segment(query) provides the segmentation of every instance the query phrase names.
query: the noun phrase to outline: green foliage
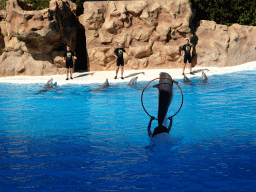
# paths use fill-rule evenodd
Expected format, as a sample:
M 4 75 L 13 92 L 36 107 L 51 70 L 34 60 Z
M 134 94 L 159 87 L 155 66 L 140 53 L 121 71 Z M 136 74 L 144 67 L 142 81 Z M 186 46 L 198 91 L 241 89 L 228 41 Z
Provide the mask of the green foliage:
M 70 0 L 77 5 L 77 9 L 76 13 L 78 16 L 84 13 L 82 12 L 84 11 L 83 8 L 83 3 L 87 0 Z
M 6 1 L 8 0 L 0 0 L 0 10 L 6 10 Z
M 75 2 L 78 8 L 83 8 L 83 3 L 86 1 L 84 0 L 71 0 L 74 4 Z
M 27 4 L 31 4 L 33 5 L 33 9 L 35 10 L 39 10 L 44 9 L 49 7 L 49 4 L 50 0 L 25 0 Z M 70 1 L 76 4 L 78 9 L 83 9 L 83 3 L 86 1 L 84 0 L 72 0 Z M 8 1 L 6 0 L 0 0 L 1 1 Z
M 199 20 L 210 20 L 214 21 L 219 24 L 224 24 L 229 26 L 235 23 L 238 23 L 242 25 L 250 25 L 255 26 L 256 24 L 256 1 L 240 0 L 191 0 L 192 5 L 193 9 L 196 9 L 196 19 Z
M 44 9 L 49 7 L 49 4 L 50 0 L 25 0 L 27 4 L 32 4 L 34 9 L 37 10 L 39 10 Z M 84 0 L 71 0 L 74 4 L 75 2 L 78 7 L 79 8 L 83 8 L 83 3 L 86 1 Z M 7 0 L 3 0 L 3 1 L 5 1 Z M 2 1 L 2 0 L 1 0 L 0 1 Z
M 33 5 L 33 9 L 36 10 L 40 10 L 45 9 L 49 7 L 49 4 L 50 0 L 26 0 L 24 1 L 28 4 L 32 4 Z

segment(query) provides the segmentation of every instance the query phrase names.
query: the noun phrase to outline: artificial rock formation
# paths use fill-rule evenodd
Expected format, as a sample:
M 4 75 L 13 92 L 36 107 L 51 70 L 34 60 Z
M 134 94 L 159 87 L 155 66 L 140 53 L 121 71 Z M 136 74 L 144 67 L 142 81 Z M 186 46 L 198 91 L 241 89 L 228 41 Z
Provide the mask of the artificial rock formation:
M 65 65 L 62 60 L 63 48 L 67 43 L 75 48 L 76 42 L 76 37 L 77 27 L 79 22 L 75 15 L 76 5 L 66 0 L 52 0 L 48 9 L 40 10 L 31 10 L 31 7 L 27 5 L 24 0 L 9 0 L 7 3 L 7 10 L 0 12 L 0 76 L 21 75 L 48 75 L 61 73 L 65 73 Z
M 114 70 L 115 66 L 115 58 L 112 52 L 119 42 L 123 45 L 129 55 L 125 54 L 125 69 L 132 69 L 172 68 L 181 66 L 180 46 L 185 43 L 185 38 L 191 38 L 192 35 L 189 26 L 192 16 L 191 6 L 189 0 L 182 0 L 178 1 L 174 0 L 142 0 L 138 1 L 120 1 L 98 2 L 84 2 L 84 14 L 79 17 L 80 21 L 86 29 L 86 38 L 88 55 L 90 70 Z
M 190 27 L 193 16 L 191 9 L 191 5 L 189 0 L 182 0 L 178 1 L 174 0 L 142 0 L 138 1 L 121 1 L 99 2 L 84 2 L 84 14 L 79 17 L 80 21 L 84 26 L 86 30 L 87 45 L 90 70 L 114 70 L 115 66 L 115 59 L 113 56 L 113 51 L 118 42 L 122 44 L 130 56 L 125 55 L 125 69 L 143 69 L 168 68 L 183 67 L 183 61 L 181 55 L 181 48 L 187 38 L 191 39 L 195 47 L 193 53 L 192 62 L 193 66 L 216 66 L 221 67 L 238 65 L 247 62 L 256 60 L 256 39 L 253 37 L 256 31 L 256 27 L 246 26 L 235 24 L 230 27 L 223 25 L 219 25 L 212 21 L 201 21 L 195 33 L 191 31 Z
M 116 62 L 113 55 L 118 43 L 122 44 L 126 51 L 124 55 L 125 69 L 136 69 L 181 68 L 183 64 L 181 53 L 181 48 L 187 38 L 191 39 L 195 47 L 192 59 L 193 66 L 214 66 L 221 67 L 237 65 L 247 62 L 256 60 L 256 41 L 254 37 L 256 27 L 243 26 L 235 24 L 230 27 L 219 25 L 212 21 L 201 21 L 195 31 L 191 31 L 193 15 L 190 0 L 160 0 L 116 1 L 90 1 L 84 3 L 84 13 L 77 18 L 76 13 L 76 5 L 68 0 L 51 0 L 48 9 L 40 10 L 32 10 L 31 6 L 26 4 L 24 0 L 8 0 L 6 11 L 0 10 L 0 76 L 21 75 L 49 75 L 65 73 L 65 64 L 62 59 L 66 44 L 70 45 L 72 51 L 76 53 L 78 59 L 75 64 L 75 68 L 89 71 L 106 70 L 115 70 Z
M 256 50 L 255 48 L 256 44 L 256 40 L 254 36 L 256 32 L 256 27 L 250 26 L 244 26 L 237 24 L 233 24 L 232 26 L 228 27 L 224 25 L 220 25 L 213 21 L 206 21 L 202 20 L 197 30 L 196 34 L 198 38 L 198 43 L 196 46 L 197 62 L 197 66 L 204 66 L 221 67 L 232 66 L 237 65 L 256 60 Z

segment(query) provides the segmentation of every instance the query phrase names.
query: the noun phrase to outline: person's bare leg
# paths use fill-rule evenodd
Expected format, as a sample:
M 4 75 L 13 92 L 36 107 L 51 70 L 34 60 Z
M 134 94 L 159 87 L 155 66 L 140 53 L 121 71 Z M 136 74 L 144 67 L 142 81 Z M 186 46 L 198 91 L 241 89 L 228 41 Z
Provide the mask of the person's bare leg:
M 117 77 L 119 69 L 119 66 L 117 66 L 116 69 L 116 77 Z
M 185 71 L 186 63 L 184 63 L 183 72 L 184 75 L 185 73 L 184 74 Z
M 125 66 L 121 66 L 121 77 L 123 77 L 124 67 Z
M 73 68 L 70 68 L 70 78 L 72 78 Z
M 192 63 L 189 63 L 190 73 L 192 73 Z
M 67 78 L 68 80 L 69 68 L 66 68 L 66 72 Z

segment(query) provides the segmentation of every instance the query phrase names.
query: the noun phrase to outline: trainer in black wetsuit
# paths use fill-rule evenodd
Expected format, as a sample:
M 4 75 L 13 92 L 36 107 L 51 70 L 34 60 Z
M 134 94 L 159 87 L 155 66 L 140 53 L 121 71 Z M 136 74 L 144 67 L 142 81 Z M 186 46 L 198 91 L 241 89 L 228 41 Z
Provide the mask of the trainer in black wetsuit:
M 72 78 L 73 66 L 73 56 L 76 60 L 77 59 L 73 52 L 69 50 L 71 49 L 70 48 L 67 44 L 67 49 L 63 55 L 63 59 L 65 63 L 65 59 L 66 61 L 67 77 L 66 81 L 67 79 L 68 81 L 68 75 L 70 72 L 70 79 L 74 79 Z
M 115 56 L 117 60 L 117 64 L 116 73 L 115 79 L 117 78 L 118 70 L 119 70 L 119 66 L 121 66 L 121 79 L 125 79 L 123 78 L 124 64 L 123 52 L 126 52 L 124 48 L 122 48 L 122 46 L 119 42 L 118 46 L 119 47 L 115 49 L 114 52 L 114 56 Z M 128 53 L 127 55 L 129 56 Z
M 183 72 L 182 74 L 184 75 L 185 68 L 187 61 L 189 62 L 190 74 L 193 74 L 192 70 L 192 66 L 191 62 L 192 62 L 191 52 L 193 49 L 193 45 L 189 43 L 189 39 L 186 39 L 187 43 L 182 47 L 181 51 L 184 52 L 184 63 Z

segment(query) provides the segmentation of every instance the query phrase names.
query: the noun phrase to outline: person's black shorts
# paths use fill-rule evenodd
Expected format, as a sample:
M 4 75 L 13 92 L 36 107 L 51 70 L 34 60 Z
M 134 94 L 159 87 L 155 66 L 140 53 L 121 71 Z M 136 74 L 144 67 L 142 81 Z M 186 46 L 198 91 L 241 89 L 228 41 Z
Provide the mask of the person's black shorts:
M 192 61 L 192 59 L 190 55 L 186 55 L 185 53 L 184 59 L 184 63 L 187 63 L 187 60 L 190 64 Z
M 117 66 L 121 66 L 119 65 L 124 66 L 124 60 L 118 60 L 117 58 Z
M 68 69 L 69 68 L 73 68 L 73 62 L 66 62 L 66 68 Z

